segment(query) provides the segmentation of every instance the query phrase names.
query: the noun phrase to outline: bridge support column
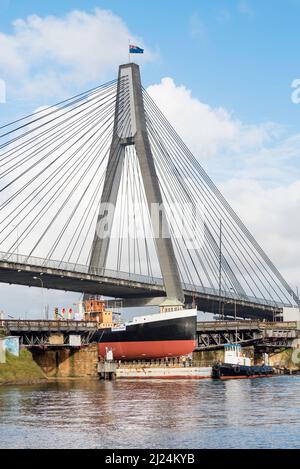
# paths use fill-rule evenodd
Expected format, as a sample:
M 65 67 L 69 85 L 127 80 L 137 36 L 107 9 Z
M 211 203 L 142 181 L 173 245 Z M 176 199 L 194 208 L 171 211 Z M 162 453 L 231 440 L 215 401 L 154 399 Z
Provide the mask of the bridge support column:
M 35 348 L 32 348 L 32 352 L 33 358 L 48 378 L 49 377 L 62 377 L 69 378 L 67 377 L 89 378 L 94 379 L 98 377 L 97 367 L 98 359 L 98 351 L 97 344 L 90 344 L 89 346 L 81 349 L 72 349 L 68 348 L 52 347 L 43 350 Z
M 132 63 L 120 66 L 114 126 L 113 138 L 102 195 L 100 208 L 90 262 L 90 272 L 95 268 L 101 270 L 105 269 L 109 245 L 109 237 L 112 227 L 112 220 L 110 220 L 105 239 L 101 239 L 98 232 L 102 233 L 101 227 L 107 204 L 116 204 L 121 177 L 126 145 L 135 145 L 136 152 L 139 163 L 150 215 L 155 203 L 164 221 L 163 233 L 155 233 L 155 244 L 166 291 L 167 299 L 177 301 L 179 305 L 185 302 L 177 263 L 168 225 L 166 221 L 166 216 L 152 152 L 147 129 L 139 66 Z M 124 125 L 124 115 L 129 115 L 128 125 Z

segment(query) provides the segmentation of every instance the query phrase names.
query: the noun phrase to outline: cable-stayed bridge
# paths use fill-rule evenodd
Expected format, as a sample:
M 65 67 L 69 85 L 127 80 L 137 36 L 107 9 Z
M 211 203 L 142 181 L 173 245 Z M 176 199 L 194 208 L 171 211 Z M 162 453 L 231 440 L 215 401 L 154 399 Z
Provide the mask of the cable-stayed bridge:
M 192 154 L 142 86 L 137 64 L 120 65 L 118 79 L 110 82 L 0 127 L 0 282 L 57 289 L 122 298 L 126 306 L 160 304 L 166 297 L 170 304 L 195 303 L 201 311 L 252 318 L 258 317 L 270 319 L 279 314 L 284 306 L 300 306 L 300 300 L 208 176 L 196 157 Z

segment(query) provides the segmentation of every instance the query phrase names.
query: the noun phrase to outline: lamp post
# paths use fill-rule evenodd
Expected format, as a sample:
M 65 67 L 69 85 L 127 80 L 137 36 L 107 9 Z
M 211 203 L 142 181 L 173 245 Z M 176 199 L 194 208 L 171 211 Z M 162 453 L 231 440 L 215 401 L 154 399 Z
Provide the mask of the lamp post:
M 33 279 L 35 280 L 39 280 L 41 282 L 42 294 L 42 309 L 45 315 L 45 310 L 44 295 L 44 287 L 42 279 L 40 277 L 34 276 Z

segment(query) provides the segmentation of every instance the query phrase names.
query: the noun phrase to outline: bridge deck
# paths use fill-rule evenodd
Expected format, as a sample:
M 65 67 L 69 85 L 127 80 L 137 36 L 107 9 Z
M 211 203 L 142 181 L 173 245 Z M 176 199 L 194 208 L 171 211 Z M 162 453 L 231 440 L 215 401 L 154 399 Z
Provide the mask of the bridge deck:
M 5 259 L 1 255 L 0 266 L 0 282 L 28 286 L 41 287 L 41 282 L 33 278 L 38 275 L 42 280 L 44 288 L 78 292 L 115 298 L 120 298 L 133 301 L 133 305 L 138 305 L 138 300 L 148 298 L 160 298 L 166 296 L 162 279 L 106 270 L 101 273 L 84 271 L 89 269 L 85 266 L 76 266 L 76 270 L 65 270 L 72 267 L 55 261 L 48 261 L 47 266 L 42 259 L 34 258 L 29 260 L 34 263 L 30 264 L 26 262 L 25 256 L 19 256 L 19 263 L 15 260 Z M 223 306 L 224 316 L 233 316 L 236 307 L 238 317 L 255 319 L 255 318 L 272 320 L 277 315 L 282 314 L 282 305 L 276 305 L 275 303 L 251 298 L 242 299 L 226 292 L 222 292 L 221 300 L 216 291 L 207 288 L 184 284 L 185 303 L 189 304 L 195 303 L 200 311 L 218 313 L 220 300 Z
M 8 331 L 13 334 L 17 333 L 28 332 L 64 332 L 68 333 L 73 332 L 75 333 L 86 332 L 97 330 L 97 323 L 93 321 L 51 320 L 1 320 L 0 325 L 3 329 Z

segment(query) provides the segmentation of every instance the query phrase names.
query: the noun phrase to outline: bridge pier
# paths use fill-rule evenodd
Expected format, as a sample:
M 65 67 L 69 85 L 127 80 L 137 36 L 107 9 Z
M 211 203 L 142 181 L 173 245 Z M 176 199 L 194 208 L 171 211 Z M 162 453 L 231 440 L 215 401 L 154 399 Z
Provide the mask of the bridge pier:
M 98 376 L 97 368 L 98 360 L 98 353 L 97 344 L 92 344 L 83 348 L 77 349 L 64 348 L 60 347 L 43 349 L 35 348 L 32 349 L 33 358 L 48 378 L 85 378 L 96 379 Z

